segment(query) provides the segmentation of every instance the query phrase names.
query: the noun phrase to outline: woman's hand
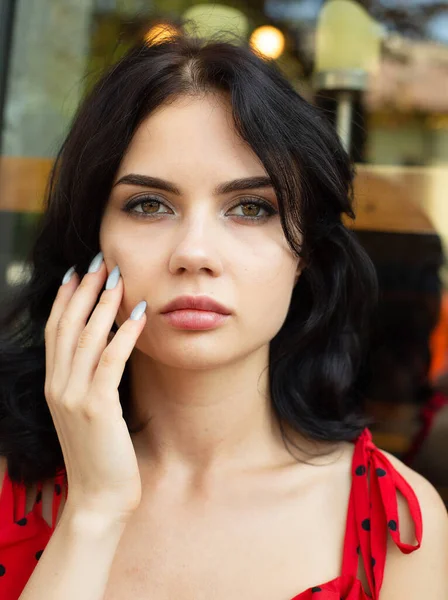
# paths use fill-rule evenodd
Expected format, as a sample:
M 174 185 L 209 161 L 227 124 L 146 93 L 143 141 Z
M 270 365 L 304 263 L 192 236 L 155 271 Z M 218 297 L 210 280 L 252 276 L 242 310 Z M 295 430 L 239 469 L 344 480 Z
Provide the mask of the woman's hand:
M 141 497 L 141 480 L 133 444 L 122 414 L 118 391 L 118 387 L 127 361 L 146 322 L 145 314 L 138 320 L 126 319 L 109 344 L 108 337 L 122 299 L 123 283 L 118 268 L 111 272 L 108 283 L 115 278 L 116 286 L 103 292 L 95 308 L 96 303 L 107 273 L 101 252 L 90 265 L 99 264 L 98 272 L 88 272 L 81 281 L 76 273 L 58 291 L 45 330 L 46 364 L 45 395 L 62 449 L 67 473 L 69 492 L 67 502 L 74 511 L 97 513 L 119 519 L 127 519 L 139 505 Z M 147 307 L 144 302 L 140 309 Z

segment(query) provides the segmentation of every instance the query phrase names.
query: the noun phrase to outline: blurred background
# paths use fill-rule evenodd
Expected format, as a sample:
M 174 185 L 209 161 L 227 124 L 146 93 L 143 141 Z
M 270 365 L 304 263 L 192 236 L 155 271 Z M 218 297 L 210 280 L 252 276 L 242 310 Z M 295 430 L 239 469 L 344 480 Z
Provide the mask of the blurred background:
M 253 48 L 268 59 L 275 60 L 297 91 L 324 111 L 356 164 L 355 196 L 357 220 L 348 223 L 375 262 L 380 282 L 380 303 L 374 320 L 371 346 L 357 384 L 364 399 L 364 409 L 376 420 L 371 429 L 377 444 L 397 456 L 434 483 L 448 506 L 448 270 L 446 259 L 448 245 L 448 4 L 444 1 L 422 0 L 236 0 L 220 2 L 169 0 L 0 0 L 0 301 L 30 276 L 26 258 L 41 209 L 49 170 L 80 100 L 105 67 L 113 63 L 135 40 L 162 35 L 167 22 L 172 29 L 186 20 L 193 31 L 206 36 L 222 30 L 249 40 Z

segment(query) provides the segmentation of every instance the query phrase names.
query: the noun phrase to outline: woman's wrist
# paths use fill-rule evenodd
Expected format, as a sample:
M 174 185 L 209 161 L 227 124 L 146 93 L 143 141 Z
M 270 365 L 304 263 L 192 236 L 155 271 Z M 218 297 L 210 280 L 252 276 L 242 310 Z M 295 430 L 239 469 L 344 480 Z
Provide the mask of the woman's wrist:
M 74 534 L 91 535 L 101 537 L 111 534 L 121 534 L 125 528 L 129 518 L 129 515 L 114 513 L 104 510 L 102 511 L 91 508 L 82 508 L 71 506 L 68 501 L 64 508 L 62 518 L 67 525 L 70 532 Z

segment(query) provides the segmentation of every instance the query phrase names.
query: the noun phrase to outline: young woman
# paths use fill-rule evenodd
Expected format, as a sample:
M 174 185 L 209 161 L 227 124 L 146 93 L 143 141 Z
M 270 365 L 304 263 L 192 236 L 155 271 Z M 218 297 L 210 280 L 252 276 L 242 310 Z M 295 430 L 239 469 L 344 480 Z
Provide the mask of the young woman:
M 332 128 L 313 106 L 304 101 L 272 66 L 246 48 L 222 42 L 179 37 L 135 48 L 106 74 L 80 108 L 56 163 L 41 226 L 31 254 L 32 276 L 2 320 L 0 448 L 4 463 L 0 518 L 0 597 L 4 600 L 128 600 L 229 600 L 347 600 L 447 598 L 448 525 L 443 503 L 427 481 L 373 445 L 367 422 L 357 410 L 358 399 L 353 384 L 361 359 L 377 282 L 370 260 L 340 219 L 343 212 L 354 217 L 351 201 L 352 167 Z

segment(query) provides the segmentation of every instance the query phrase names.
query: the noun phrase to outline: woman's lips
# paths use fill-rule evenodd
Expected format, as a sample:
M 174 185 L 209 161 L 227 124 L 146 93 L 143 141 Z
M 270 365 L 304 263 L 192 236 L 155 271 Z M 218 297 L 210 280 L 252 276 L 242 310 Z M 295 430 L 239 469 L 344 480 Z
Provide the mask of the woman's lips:
M 162 314 L 174 311 L 188 309 L 193 310 L 210 311 L 226 315 L 231 314 L 232 311 L 210 296 L 204 295 L 184 295 L 176 298 L 170 302 L 160 311 Z
M 188 309 L 181 309 L 161 314 L 163 315 L 161 316 L 171 325 L 175 328 L 187 330 L 204 330 L 213 329 L 223 324 L 231 316 L 211 311 Z

